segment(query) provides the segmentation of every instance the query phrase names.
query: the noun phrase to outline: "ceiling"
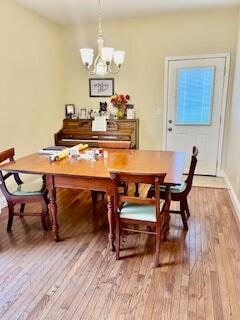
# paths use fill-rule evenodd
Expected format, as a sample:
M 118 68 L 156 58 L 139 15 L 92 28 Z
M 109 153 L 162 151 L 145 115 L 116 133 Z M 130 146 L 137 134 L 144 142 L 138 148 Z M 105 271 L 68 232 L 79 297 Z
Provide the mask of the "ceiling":
M 223 8 L 233 6 L 240 5 L 240 0 L 144 0 L 101 0 L 103 16 L 104 19 L 121 19 L 134 18 L 157 14 L 159 13 L 175 11 L 194 10 L 201 10 L 209 8 Z M 58 23 L 65 25 L 73 25 L 96 21 L 97 19 L 97 12 L 98 0 L 15 0 L 25 6 Z

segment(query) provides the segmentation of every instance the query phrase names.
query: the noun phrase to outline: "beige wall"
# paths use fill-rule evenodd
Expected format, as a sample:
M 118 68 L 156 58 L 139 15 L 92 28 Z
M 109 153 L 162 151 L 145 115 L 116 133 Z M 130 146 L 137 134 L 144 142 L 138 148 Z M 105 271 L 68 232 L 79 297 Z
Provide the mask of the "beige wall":
M 32 152 L 43 146 L 53 144 L 53 134 L 60 128 L 64 112 L 63 104 L 68 103 L 75 103 L 78 108 L 85 106 L 94 107 L 98 106 L 99 99 L 89 98 L 88 91 L 88 76 L 81 63 L 78 48 L 86 46 L 96 46 L 97 27 L 96 23 L 83 27 L 70 27 L 62 28 L 17 4 L 12 0 L 0 0 L 0 37 L 1 41 L 0 60 L 1 77 L 0 82 L 0 107 L 1 111 L 0 124 L 0 149 L 15 146 L 18 156 Z M 119 75 L 115 77 L 116 92 L 129 93 L 137 111 L 137 115 L 140 119 L 140 148 L 153 149 L 162 148 L 162 116 L 157 116 L 156 109 L 163 108 L 164 58 L 168 56 L 231 52 L 232 58 L 230 80 L 230 92 L 238 33 L 238 10 L 233 10 L 194 12 L 161 15 L 156 17 L 103 23 L 106 45 L 126 50 L 126 60 Z M 234 166 L 230 163 L 228 155 L 234 149 L 232 139 L 237 129 L 235 122 L 237 109 L 237 90 L 235 90 L 232 113 L 230 119 L 228 106 L 226 126 L 229 130 L 229 140 L 225 140 L 225 166 L 234 185 L 239 185 L 234 173 L 237 168 L 237 158 Z
M 13 146 L 15 147 L 17 156 L 34 152 L 43 146 L 48 145 L 53 143 L 53 133 L 57 131 L 61 126 L 62 119 L 64 114 L 65 92 L 63 66 L 63 59 L 62 55 L 63 49 L 62 29 L 55 24 L 26 9 L 12 0 L 0 0 L 0 7 L 0 95 L 0 150 Z
M 157 116 L 156 109 L 163 108 L 164 68 L 164 58 L 168 56 L 219 53 L 228 52 L 232 53 L 232 65 L 234 65 L 238 26 L 238 10 L 225 10 L 223 11 L 195 12 L 176 14 L 167 14 L 152 18 L 135 19 L 116 22 L 104 22 L 103 26 L 106 45 L 126 50 L 126 60 L 120 73 L 115 78 L 116 92 L 129 93 L 137 111 L 137 115 L 140 119 L 140 148 L 153 149 L 162 148 L 162 116 Z M 97 24 L 79 28 L 70 27 L 65 29 L 65 57 L 67 96 L 68 103 L 75 103 L 78 107 L 87 106 L 97 106 L 99 100 L 88 97 L 88 76 L 81 64 L 79 53 L 79 48 L 89 46 L 96 47 Z
M 232 105 L 229 118 L 228 129 L 227 149 L 226 158 L 226 162 L 225 171 L 231 184 L 236 195 L 238 201 L 240 206 L 240 146 L 239 142 L 240 134 L 240 23 L 239 25 L 238 46 L 235 72 L 233 93 L 232 100 Z
M 0 68 L 1 72 L 0 83 L 0 150 L 14 146 L 18 157 L 33 152 L 44 146 L 53 143 L 53 134 L 61 127 L 65 103 L 75 103 L 77 107 L 97 107 L 100 99 L 88 98 L 88 76 L 81 63 L 78 48 L 87 46 L 96 47 L 97 24 L 77 28 L 71 27 L 63 28 L 26 9 L 12 0 L 0 0 Z M 177 14 L 168 14 L 155 17 L 103 23 L 106 45 L 126 50 L 126 60 L 119 75 L 115 77 L 115 91 L 130 94 L 140 120 L 140 148 L 153 149 L 162 148 L 162 116 L 157 116 L 156 109 L 163 108 L 164 58 L 170 56 L 230 52 L 232 54 L 230 76 L 230 88 L 226 118 L 226 124 L 224 150 L 224 169 L 240 202 L 240 148 L 236 140 L 240 135 L 240 95 L 239 91 L 240 77 L 240 26 L 238 22 L 238 10 L 232 10 L 201 12 L 192 12 Z M 230 106 L 231 92 L 237 41 L 238 41 L 237 63 L 235 73 L 235 84 L 233 93 L 232 106 Z

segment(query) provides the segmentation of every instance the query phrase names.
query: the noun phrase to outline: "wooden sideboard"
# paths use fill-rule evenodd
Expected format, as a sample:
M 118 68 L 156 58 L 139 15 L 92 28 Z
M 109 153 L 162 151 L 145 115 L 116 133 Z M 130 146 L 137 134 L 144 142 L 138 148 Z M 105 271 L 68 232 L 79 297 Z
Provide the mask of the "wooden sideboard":
M 138 149 L 139 145 L 139 123 L 138 119 L 130 119 L 132 120 L 125 119 L 119 120 L 115 119 L 111 119 L 107 120 L 107 131 L 92 131 L 92 119 L 64 119 L 62 129 L 55 134 L 55 145 L 73 146 L 79 143 L 86 143 L 93 147 L 98 147 L 98 141 L 131 141 L 132 148 Z

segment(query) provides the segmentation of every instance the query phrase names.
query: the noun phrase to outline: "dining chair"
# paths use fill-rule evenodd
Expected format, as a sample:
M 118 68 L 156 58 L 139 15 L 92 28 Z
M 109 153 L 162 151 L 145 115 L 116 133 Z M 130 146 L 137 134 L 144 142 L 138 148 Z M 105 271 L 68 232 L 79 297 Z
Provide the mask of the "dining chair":
M 120 141 L 99 141 L 98 146 L 99 144 L 99 148 L 108 149 L 131 149 L 131 141 L 122 141 L 118 140 Z M 135 195 L 138 196 L 139 196 L 139 186 L 136 182 L 135 187 Z M 126 186 L 125 188 L 125 193 L 126 191 Z
M 170 187 L 171 195 L 171 201 L 178 201 L 180 204 L 180 210 L 169 210 L 170 213 L 179 214 L 180 214 L 182 219 L 183 225 L 186 230 L 188 229 L 187 218 L 189 218 L 190 214 L 190 212 L 188 204 L 188 196 L 191 190 L 192 186 L 193 179 L 197 163 L 197 158 L 199 150 L 196 146 L 193 146 L 190 166 L 188 175 L 185 181 L 180 184 L 182 185 L 178 185 Z M 166 196 L 165 192 L 166 190 L 166 186 L 162 185 L 160 187 L 161 196 L 164 200 Z M 154 188 L 155 187 L 151 186 L 148 196 L 150 197 L 154 196 Z
M 162 235 L 166 236 L 168 229 L 170 197 L 170 191 L 164 200 L 160 199 L 160 185 L 163 184 L 166 173 L 157 173 L 153 174 L 145 173 L 121 172 L 110 168 L 110 176 L 113 182 L 114 202 L 114 210 L 116 230 L 116 259 L 120 259 L 120 237 L 122 231 L 142 233 L 153 235 L 155 235 L 156 240 L 155 259 L 155 267 L 159 267 L 159 262 L 160 244 Z M 118 188 L 121 183 L 140 183 L 153 184 L 155 187 L 155 198 L 143 198 L 134 196 L 130 196 L 119 193 Z M 144 225 L 151 228 L 151 229 L 142 230 L 129 227 L 129 225 Z
M 36 185 L 29 183 L 24 183 L 19 177 L 18 173 L 10 172 L 4 172 L 4 169 L 0 171 L 0 189 L 5 197 L 8 205 L 8 218 L 7 231 L 10 232 L 12 231 L 13 217 L 18 216 L 22 218 L 26 216 L 41 216 L 42 227 L 46 232 L 48 229 L 46 219 L 48 215 L 48 203 L 47 190 L 45 187 L 45 182 L 43 181 L 42 185 L 37 188 Z M 0 165 L 8 162 L 14 162 L 15 148 L 11 148 L 0 153 Z M 41 212 L 24 212 L 26 203 L 40 203 L 41 207 Z M 20 203 L 20 208 L 19 212 L 15 212 L 15 206 Z M 15 178 L 10 183 L 10 177 Z
M 131 141 L 123 141 L 117 140 L 119 141 L 99 141 L 98 143 L 98 147 L 104 149 L 130 149 L 131 147 Z M 92 204 L 93 210 L 94 223 L 96 228 L 100 227 L 99 226 L 99 219 L 96 208 L 97 198 L 98 200 L 98 195 L 101 195 L 102 197 L 103 202 L 104 200 L 105 192 L 99 191 L 91 191 Z M 125 193 L 127 188 L 125 184 L 123 184 L 120 187 L 123 193 Z M 137 188 L 136 186 L 136 190 L 138 190 Z

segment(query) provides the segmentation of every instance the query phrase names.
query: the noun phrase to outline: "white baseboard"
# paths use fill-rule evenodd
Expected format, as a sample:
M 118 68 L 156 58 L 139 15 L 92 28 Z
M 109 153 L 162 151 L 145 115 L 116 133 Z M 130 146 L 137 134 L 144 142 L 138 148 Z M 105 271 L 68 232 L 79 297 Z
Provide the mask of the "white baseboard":
M 233 204 L 235 210 L 234 211 L 234 215 L 239 228 L 240 230 L 240 202 L 239 202 L 235 192 L 232 186 L 228 177 L 224 171 L 224 179 L 228 189 L 229 194 Z
M 225 178 L 226 174 L 225 173 L 221 168 L 219 171 L 218 169 L 217 176 L 218 177 L 220 177 Z

